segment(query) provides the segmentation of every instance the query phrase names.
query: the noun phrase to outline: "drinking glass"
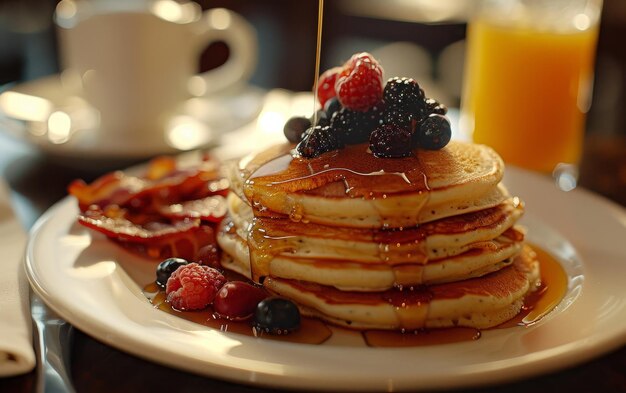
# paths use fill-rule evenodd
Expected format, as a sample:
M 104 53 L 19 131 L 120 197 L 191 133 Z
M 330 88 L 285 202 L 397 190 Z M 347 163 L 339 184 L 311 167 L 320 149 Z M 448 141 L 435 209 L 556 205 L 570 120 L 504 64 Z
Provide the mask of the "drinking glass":
M 585 114 L 590 107 L 595 51 L 602 0 L 489 0 L 482 2 L 468 25 L 466 58 L 461 123 L 462 131 L 470 134 L 475 142 L 490 145 L 509 163 L 547 174 L 562 164 L 577 164 L 581 156 L 584 133 Z

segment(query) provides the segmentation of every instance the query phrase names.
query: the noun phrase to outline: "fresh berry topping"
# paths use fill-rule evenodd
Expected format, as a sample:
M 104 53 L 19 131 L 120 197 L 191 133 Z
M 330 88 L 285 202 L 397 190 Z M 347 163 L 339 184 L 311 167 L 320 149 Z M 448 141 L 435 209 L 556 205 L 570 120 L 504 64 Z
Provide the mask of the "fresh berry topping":
M 426 106 L 426 110 L 428 114 L 433 114 L 446 115 L 448 110 L 446 106 L 440 103 L 436 100 L 431 98 L 427 98 L 425 101 Z
M 398 125 L 392 123 L 383 125 L 378 128 L 371 134 L 370 141 L 370 149 L 376 157 L 395 158 L 406 157 L 412 154 L 412 150 L 411 143 L 412 135 L 410 131 Z
M 221 254 L 219 248 L 214 244 L 210 244 L 200 248 L 196 254 L 194 260 L 199 264 L 208 266 L 217 269 L 221 269 Z
M 254 315 L 254 324 L 256 328 L 267 333 L 274 334 L 285 334 L 297 330 L 300 326 L 300 314 L 296 305 L 291 301 L 283 298 L 275 297 L 271 297 L 261 301 L 257 306 Z
M 383 84 L 382 78 L 383 72 L 382 68 L 376 60 L 368 53 L 354 54 L 351 59 L 346 62 L 342 71 L 337 78 L 335 89 L 338 98 L 343 107 L 358 111 L 366 111 L 382 100 Z
M 316 157 L 324 153 L 341 148 L 343 145 L 339 140 L 334 132 L 328 126 L 324 127 L 317 126 L 307 130 L 301 142 L 297 145 L 296 150 L 302 157 L 311 158 Z
M 156 272 L 156 284 L 163 288 L 165 288 L 168 280 L 172 274 L 181 266 L 186 265 L 189 263 L 187 260 L 180 258 L 170 258 L 161 262 L 158 266 Z
M 335 67 L 326 71 L 319 77 L 318 82 L 317 92 L 318 100 L 323 108 L 327 101 L 336 96 L 335 86 L 337 77 L 343 69 L 342 67 Z
M 190 263 L 177 269 L 170 277 L 167 282 L 166 288 L 167 300 L 173 308 L 180 310 L 194 310 L 203 309 L 213 302 L 217 293 L 226 281 L 225 277 L 215 269 L 195 263 Z
M 333 99 L 328 100 L 324 106 L 324 110 L 326 113 L 326 117 L 330 119 L 331 119 L 334 114 L 339 111 L 342 107 L 337 97 L 331 98 Z
M 231 282 L 227 282 L 219 291 L 214 301 L 214 310 L 221 316 L 231 320 L 235 319 L 237 320 L 246 319 L 252 316 L 259 302 L 268 297 L 267 292 L 261 288 L 241 281 L 235 281 Z
M 416 132 L 418 146 L 425 149 L 434 150 L 441 149 L 447 145 L 451 138 L 451 126 L 449 121 L 445 116 L 437 114 L 432 114 L 420 124 L 419 132 Z
M 425 106 L 424 99 L 425 96 L 423 91 L 415 80 L 411 78 L 401 77 L 394 77 L 388 80 L 383 93 L 384 99 L 388 106 L 393 107 L 398 107 L 414 113 L 419 114 Z
M 380 125 L 385 106 L 381 102 L 371 107 L 367 112 L 354 111 L 347 108 L 343 108 L 334 115 L 331 120 L 331 128 L 343 144 L 355 144 L 365 142 L 369 139 L 370 133 Z
M 303 134 L 311 125 L 311 120 L 304 117 L 292 117 L 285 123 L 283 131 L 285 136 L 289 142 L 294 143 L 298 143 L 301 139 Z
M 414 113 L 402 108 L 396 107 L 389 107 L 384 111 L 382 119 L 382 124 L 395 124 L 412 132 L 414 132 L 418 117 Z

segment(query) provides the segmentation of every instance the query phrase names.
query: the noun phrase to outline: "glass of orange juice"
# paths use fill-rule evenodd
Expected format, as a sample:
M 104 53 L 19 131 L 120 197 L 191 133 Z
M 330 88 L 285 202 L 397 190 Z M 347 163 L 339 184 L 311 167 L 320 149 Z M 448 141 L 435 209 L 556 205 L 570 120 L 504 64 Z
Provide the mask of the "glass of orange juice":
M 470 134 L 475 142 L 490 145 L 509 163 L 549 174 L 558 164 L 577 164 L 581 155 L 584 132 L 585 114 L 590 107 L 595 51 L 602 0 L 493 0 L 484 2 L 468 25 L 464 88 L 462 100 L 461 129 Z

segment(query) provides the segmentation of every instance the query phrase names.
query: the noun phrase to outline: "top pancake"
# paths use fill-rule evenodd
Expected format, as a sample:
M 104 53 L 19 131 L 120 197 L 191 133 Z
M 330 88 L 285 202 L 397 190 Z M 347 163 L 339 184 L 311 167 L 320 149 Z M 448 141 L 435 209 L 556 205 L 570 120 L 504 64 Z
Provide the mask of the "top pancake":
M 499 156 L 491 149 L 485 146 L 452 141 L 443 149 L 434 151 L 416 150 L 413 156 L 404 158 L 375 158 L 368 149 L 368 144 L 350 145 L 338 151 L 329 152 L 312 159 L 293 157 L 290 152 L 293 146 L 288 144 L 276 146 L 241 161 L 239 166 L 230 177 L 231 184 L 236 193 L 244 197 L 259 213 L 288 215 L 295 221 L 301 220 L 337 226 L 374 228 L 387 227 L 407 227 L 441 218 L 479 210 L 497 205 L 505 199 L 508 193 L 498 185 L 503 175 L 504 165 Z

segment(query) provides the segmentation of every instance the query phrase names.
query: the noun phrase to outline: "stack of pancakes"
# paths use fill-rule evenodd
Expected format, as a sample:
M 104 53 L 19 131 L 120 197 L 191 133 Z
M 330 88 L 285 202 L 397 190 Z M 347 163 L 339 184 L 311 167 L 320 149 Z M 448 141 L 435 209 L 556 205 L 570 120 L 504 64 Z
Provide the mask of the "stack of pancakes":
M 525 295 L 537 287 L 540 269 L 533 252 L 523 244 L 524 233 L 514 225 L 523 213 L 523 206 L 517 198 L 511 198 L 501 183 L 504 166 L 499 156 L 488 147 L 453 141 L 441 151 L 416 150 L 412 157 L 392 159 L 375 158 L 368 150 L 368 144 L 353 145 L 310 159 L 293 157 L 288 144 L 277 146 L 243 160 L 230 170 L 231 192 L 228 199 L 229 213 L 217 238 L 224 252 L 222 265 L 262 284 L 270 291 L 294 301 L 305 315 L 311 315 L 342 326 L 364 329 L 417 329 L 427 327 L 465 326 L 479 328 L 491 327 L 510 319 L 520 311 Z

